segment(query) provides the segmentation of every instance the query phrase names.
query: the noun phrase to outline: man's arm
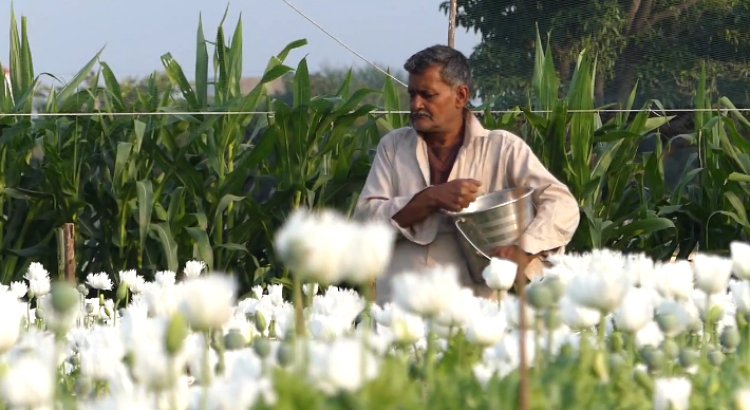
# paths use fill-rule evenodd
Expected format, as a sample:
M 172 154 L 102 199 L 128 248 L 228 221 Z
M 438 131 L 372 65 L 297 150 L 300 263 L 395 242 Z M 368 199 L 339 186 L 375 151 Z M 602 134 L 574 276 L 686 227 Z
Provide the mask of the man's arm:
M 442 209 L 453 212 L 457 212 L 468 206 L 471 202 L 475 200 L 481 183 L 473 179 L 457 179 L 443 184 L 435 185 L 429 187 L 421 191 L 417 194 L 399 211 L 392 218 L 400 227 L 407 228 L 422 221 L 428 217 L 433 213 Z
M 509 141 L 507 174 L 509 183 L 514 186 L 528 186 L 536 189 L 533 195 L 536 215 L 520 239 L 518 246 L 526 253 L 534 255 L 564 246 L 571 240 L 579 221 L 580 213 L 578 204 L 566 186 L 547 170 L 528 145 L 520 137 L 513 136 Z

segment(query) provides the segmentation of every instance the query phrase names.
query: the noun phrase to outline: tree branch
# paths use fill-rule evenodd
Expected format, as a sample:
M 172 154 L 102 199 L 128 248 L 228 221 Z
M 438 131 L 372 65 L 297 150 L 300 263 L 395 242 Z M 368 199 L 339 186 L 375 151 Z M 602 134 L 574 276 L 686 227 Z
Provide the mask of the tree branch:
M 683 12 L 689 9 L 701 1 L 699 0 L 685 0 L 683 4 L 667 9 L 655 14 L 648 20 L 646 28 L 649 28 L 654 25 L 666 19 L 673 18 L 679 16 Z
M 628 15 L 626 29 L 626 34 L 630 34 L 633 29 L 633 25 L 641 4 L 641 0 L 632 0 L 630 9 Z

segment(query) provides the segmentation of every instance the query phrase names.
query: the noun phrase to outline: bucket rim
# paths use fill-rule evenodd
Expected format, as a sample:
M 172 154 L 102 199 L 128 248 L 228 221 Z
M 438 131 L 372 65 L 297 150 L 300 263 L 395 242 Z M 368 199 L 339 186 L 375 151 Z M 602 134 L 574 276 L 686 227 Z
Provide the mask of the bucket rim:
M 474 200 L 477 200 L 484 196 L 496 194 L 507 191 L 524 190 L 525 192 L 517 198 L 502 202 L 487 208 L 481 209 L 481 210 L 453 212 L 444 210 L 444 213 L 454 218 L 474 215 L 480 213 L 481 213 L 517 202 L 518 202 L 532 195 L 536 188 L 525 186 L 520 187 L 507 188 L 497 191 L 495 191 L 481 195 Z

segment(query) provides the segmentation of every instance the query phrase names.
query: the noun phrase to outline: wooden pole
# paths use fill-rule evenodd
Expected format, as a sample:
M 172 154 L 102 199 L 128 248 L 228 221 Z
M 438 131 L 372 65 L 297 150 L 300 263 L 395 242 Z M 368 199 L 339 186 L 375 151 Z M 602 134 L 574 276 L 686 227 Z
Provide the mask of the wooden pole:
M 64 226 L 64 235 L 63 233 L 65 247 L 65 267 L 66 279 L 70 282 L 76 284 L 76 272 L 75 249 L 75 225 L 72 223 L 65 223 Z
M 448 46 L 455 49 L 455 32 L 456 26 L 457 4 L 457 0 L 451 0 L 450 5 L 449 19 L 448 40 Z

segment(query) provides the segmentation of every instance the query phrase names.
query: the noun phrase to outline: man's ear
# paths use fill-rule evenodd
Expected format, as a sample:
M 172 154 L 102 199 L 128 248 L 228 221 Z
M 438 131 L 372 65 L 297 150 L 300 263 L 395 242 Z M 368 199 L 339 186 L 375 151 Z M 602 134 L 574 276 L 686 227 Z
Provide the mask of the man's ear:
M 457 108 L 463 108 L 467 105 L 470 98 L 470 93 L 469 89 L 467 85 L 463 84 L 456 87 L 456 102 Z

